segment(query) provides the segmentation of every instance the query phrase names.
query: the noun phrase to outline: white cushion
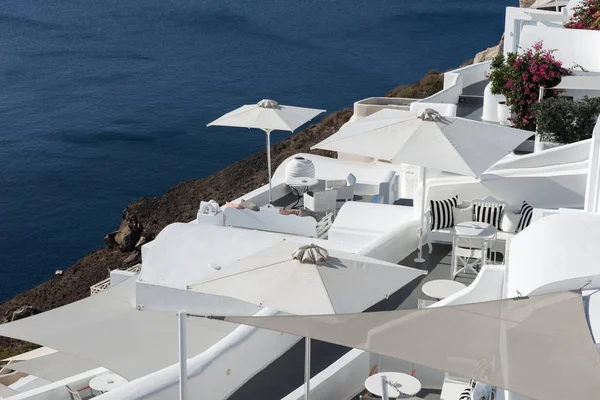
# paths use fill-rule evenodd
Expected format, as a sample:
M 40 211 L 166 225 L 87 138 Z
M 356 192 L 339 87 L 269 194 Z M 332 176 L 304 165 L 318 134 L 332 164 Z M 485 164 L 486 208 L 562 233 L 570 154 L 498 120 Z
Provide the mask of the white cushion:
M 505 232 L 514 233 L 519 223 L 521 216 L 513 212 L 505 211 L 503 214 L 500 227 L 500 230 Z
M 444 228 L 453 226 L 455 225 L 454 221 L 453 210 L 458 204 L 458 195 L 451 198 L 442 200 L 429 200 L 430 206 L 429 210 L 430 214 L 430 228 L 431 230 Z
M 473 211 L 473 207 L 474 206 L 470 205 L 467 207 L 463 208 L 453 207 L 454 224 L 456 225 L 460 223 L 472 221 Z M 515 227 L 516 229 L 516 224 Z

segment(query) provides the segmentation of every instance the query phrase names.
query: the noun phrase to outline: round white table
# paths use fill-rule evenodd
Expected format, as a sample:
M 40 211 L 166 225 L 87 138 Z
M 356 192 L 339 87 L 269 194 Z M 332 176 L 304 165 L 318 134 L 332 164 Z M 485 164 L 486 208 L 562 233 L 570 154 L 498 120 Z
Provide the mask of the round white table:
M 402 394 L 409 395 L 416 395 L 421 389 L 421 384 L 419 380 L 408 374 L 397 372 L 381 372 L 373 375 L 366 379 L 365 384 L 365 388 L 371 393 L 378 396 L 383 396 L 382 378 L 384 375 L 387 381 L 388 397 L 391 398 L 399 398 Z
M 315 186 L 319 183 L 318 179 L 310 177 L 293 177 L 295 178 L 290 178 L 286 180 L 286 184 L 291 188 L 293 193 L 297 196 L 297 200 L 291 207 L 291 209 L 297 207 L 299 203 L 302 199 L 304 193 L 308 191 L 309 188 Z
M 444 279 L 438 280 L 432 280 L 425 283 L 422 287 L 422 292 L 426 295 L 433 298 L 440 300 L 445 298 L 467 287 L 465 285 L 456 281 Z
M 490 224 L 482 222 L 474 221 L 469 221 L 467 222 L 462 222 L 455 225 L 456 236 L 457 235 L 461 237 L 484 239 L 494 237 L 497 233 L 497 228 Z
M 91 379 L 89 383 L 90 388 L 94 394 L 102 394 L 110 391 L 111 390 L 124 385 L 128 383 L 126 379 L 116 374 L 112 373 L 105 374 L 99 375 Z

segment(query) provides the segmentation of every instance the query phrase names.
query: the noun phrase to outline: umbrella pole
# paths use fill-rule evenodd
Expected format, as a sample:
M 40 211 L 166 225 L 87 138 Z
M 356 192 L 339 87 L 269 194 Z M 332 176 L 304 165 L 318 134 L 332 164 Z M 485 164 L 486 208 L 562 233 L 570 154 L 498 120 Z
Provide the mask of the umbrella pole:
M 425 207 L 426 203 L 425 199 L 426 195 L 426 169 L 427 168 L 423 167 L 422 174 L 422 191 L 420 223 L 420 227 L 418 233 L 418 256 L 413 260 L 417 263 L 424 263 L 425 261 L 422 254 L 422 242 L 423 230 L 425 211 Z
M 271 185 L 271 152 L 270 139 L 270 135 L 271 131 L 266 129 L 265 128 L 266 137 L 267 155 L 268 169 L 269 197 L 269 204 L 273 203 L 272 202 Z
M 180 400 L 187 400 L 187 366 L 186 331 L 186 321 L 187 313 L 184 311 L 179 311 L 178 314 L 179 338 L 179 395 Z
M 382 382 L 382 399 L 385 400 L 389 400 L 389 397 L 387 383 L 387 378 L 386 376 L 382 376 L 381 378 Z
M 305 400 L 309 400 L 310 394 L 310 370 L 311 348 L 311 340 L 309 337 L 305 337 L 305 386 L 304 384 L 305 397 L 304 395 Z

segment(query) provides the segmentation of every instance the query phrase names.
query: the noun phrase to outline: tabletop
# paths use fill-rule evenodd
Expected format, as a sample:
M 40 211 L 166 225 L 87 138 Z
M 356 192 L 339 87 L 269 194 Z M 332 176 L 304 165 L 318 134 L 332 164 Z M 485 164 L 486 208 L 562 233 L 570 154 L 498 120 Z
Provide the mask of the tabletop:
M 286 183 L 290 186 L 300 186 L 311 187 L 316 185 L 319 183 L 318 179 L 309 177 L 296 177 L 292 178 L 286 179 Z
M 467 287 L 462 283 L 451 280 L 445 279 L 441 279 L 439 280 L 432 280 L 425 283 L 422 287 L 423 293 L 430 297 L 438 299 L 443 299 Z
M 482 222 L 474 221 L 470 221 L 466 222 L 463 222 L 455 225 L 455 230 L 457 235 L 464 237 L 483 238 L 487 238 L 496 235 L 498 231 L 497 228 L 490 224 Z
M 126 379 L 116 374 L 109 373 L 109 374 L 98 375 L 90 380 L 89 385 L 91 389 L 102 392 L 107 392 L 111 390 L 124 385 L 128 383 Z
M 421 384 L 419 380 L 408 374 L 397 372 L 381 372 L 373 375 L 366 379 L 365 383 L 365 387 L 369 392 L 382 397 L 382 376 L 385 376 L 388 382 L 388 396 L 391 398 L 398 398 L 401 394 L 412 395 L 417 394 L 421 389 Z

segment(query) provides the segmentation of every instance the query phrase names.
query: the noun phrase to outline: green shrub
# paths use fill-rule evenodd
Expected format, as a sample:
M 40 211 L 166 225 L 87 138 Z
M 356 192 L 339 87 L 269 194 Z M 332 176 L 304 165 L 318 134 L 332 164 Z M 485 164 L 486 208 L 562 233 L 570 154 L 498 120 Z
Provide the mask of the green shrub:
M 542 140 L 551 142 L 568 144 L 587 139 L 592 137 L 593 130 L 600 112 L 600 98 L 585 98 L 581 100 L 574 101 L 563 97 L 547 98 L 541 102 L 534 105 L 534 111 L 537 122 L 537 129 Z

